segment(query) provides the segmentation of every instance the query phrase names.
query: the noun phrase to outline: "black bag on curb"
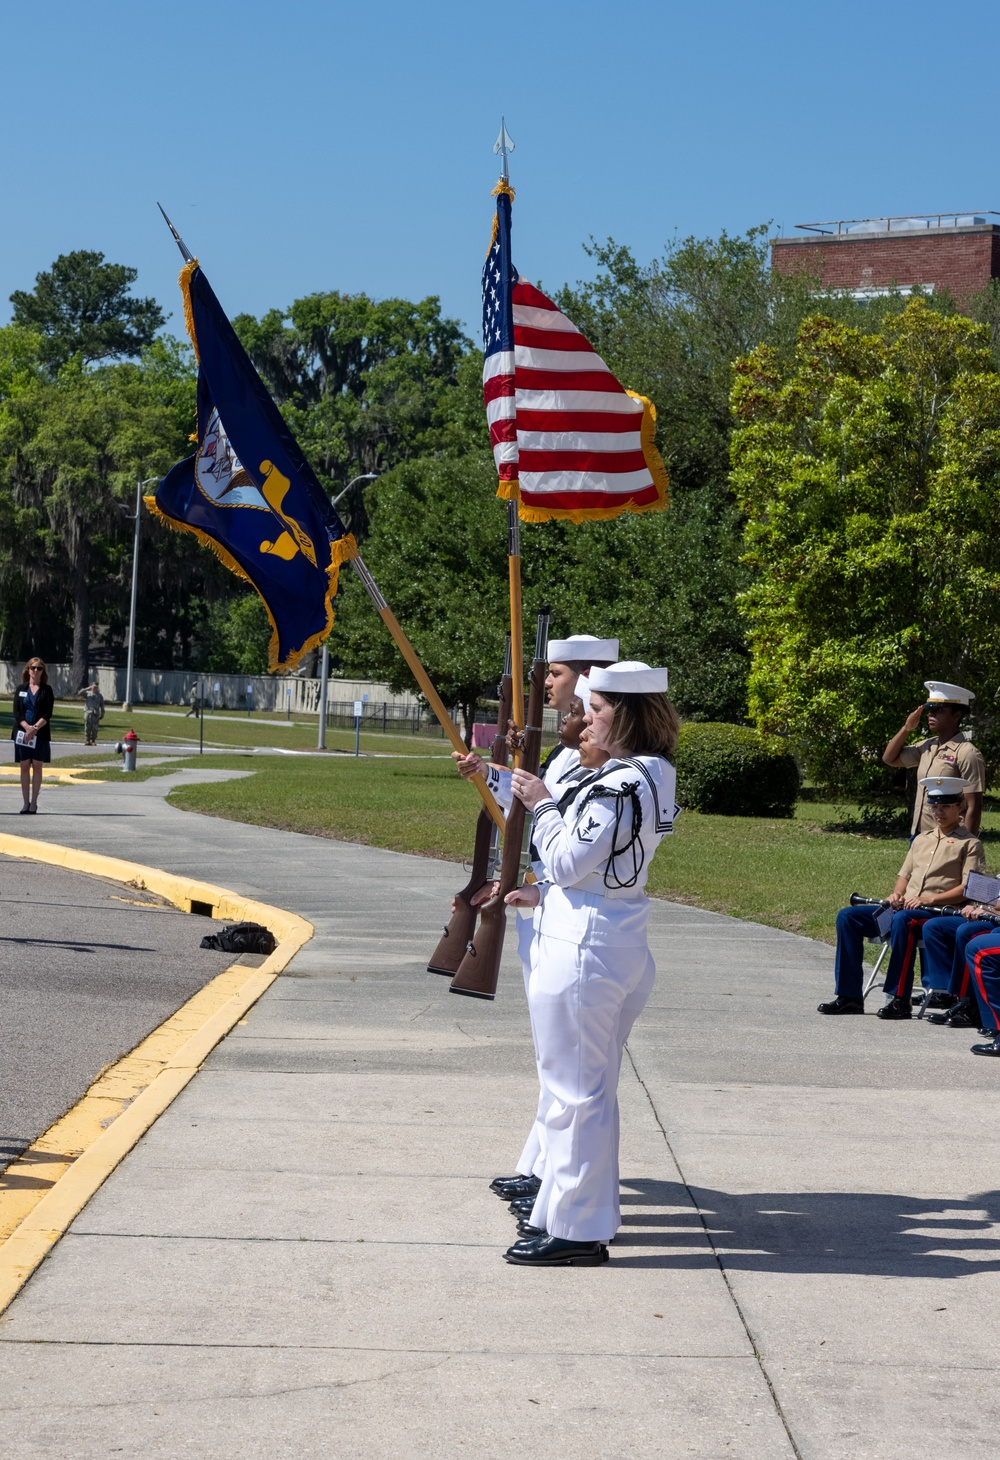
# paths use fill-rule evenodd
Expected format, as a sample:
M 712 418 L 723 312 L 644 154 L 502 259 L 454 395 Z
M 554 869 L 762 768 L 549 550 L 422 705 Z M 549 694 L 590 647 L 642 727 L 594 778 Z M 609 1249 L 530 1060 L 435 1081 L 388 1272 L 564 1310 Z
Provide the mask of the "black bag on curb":
M 272 933 L 262 925 L 252 922 L 242 922 L 224 928 L 217 934 L 208 935 L 201 940 L 200 947 L 203 948 L 240 954 L 248 953 L 270 955 L 276 947 L 276 941 Z

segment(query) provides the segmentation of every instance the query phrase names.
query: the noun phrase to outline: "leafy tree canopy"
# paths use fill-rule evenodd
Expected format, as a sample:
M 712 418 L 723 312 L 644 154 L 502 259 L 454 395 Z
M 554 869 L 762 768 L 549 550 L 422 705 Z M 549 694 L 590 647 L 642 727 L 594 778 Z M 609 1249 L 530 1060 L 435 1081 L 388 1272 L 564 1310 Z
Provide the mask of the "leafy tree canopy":
M 38 274 L 33 292 L 17 290 L 9 297 L 14 307 L 14 323 L 43 336 L 42 358 L 55 370 L 76 355 L 86 364 L 139 355 L 163 324 L 165 316 L 154 298 L 137 299 L 128 292 L 138 276 L 136 268 L 106 262 L 102 253 L 82 249 L 60 256 L 49 270 Z
M 694 501 L 689 509 L 582 525 L 559 523 L 521 525 L 522 565 L 526 644 L 532 638 L 531 617 L 544 602 L 552 608 L 553 634 L 586 632 L 621 636 L 622 655 L 670 665 L 672 694 L 683 712 L 699 719 L 718 711 L 737 716 L 742 706 L 744 674 L 742 635 L 731 635 L 731 615 L 719 608 L 727 584 L 731 598 L 742 580 L 725 560 L 719 564 L 713 591 L 706 599 L 703 581 L 690 572 L 689 559 L 700 557 L 718 532 L 718 521 Z M 496 474 L 489 453 L 414 461 L 386 475 L 365 492 L 372 524 L 364 555 L 446 702 L 470 717 L 479 696 L 492 697 L 502 659 L 508 613 L 505 505 L 496 499 Z M 410 674 L 354 575 L 344 573 L 330 647 L 346 672 L 385 678 L 394 688 L 413 687 Z M 730 511 L 725 530 L 736 534 L 735 513 Z
M 133 505 L 136 480 L 166 471 L 184 451 L 192 397 L 190 379 L 184 380 L 184 355 L 165 342 L 152 347 L 148 361 L 84 370 L 79 356 L 53 379 L 34 380 L 27 365 L 16 372 L 16 387 L 0 398 L 0 511 L 12 521 L 17 549 L 0 568 L 6 589 L 21 592 L 19 613 L 11 611 L 5 627 L 21 646 L 26 642 L 47 653 L 56 623 L 71 621 L 73 673 L 81 681 L 85 675 L 95 597 L 98 602 L 115 586 L 124 597 L 124 576 L 114 572 L 115 544 L 132 535 L 121 508 Z
M 1000 377 L 990 359 L 988 330 L 963 317 L 938 315 L 918 298 L 870 333 L 818 316 L 803 322 L 793 358 L 784 363 L 773 346 L 761 345 L 738 363 L 734 392 L 733 487 L 747 520 L 744 561 L 755 577 L 740 599 L 751 643 L 750 709 L 759 727 L 789 732 L 811 773 L 833 790 L 875 798 L 889 785 L 880 754 L 906 714 L 924 695 L 923 680 L 934 677 L 969 685 L 976 692 L 976 738 L 989 759 L 1000 747 L 1000 722 L 995 709 L 1000 683 L 996 646 L 1000 609 L 1000 535 L 996 530 L 1000 464 Z
M 234 320 L 235 329 L 318 473 L 330 488 L 362 473 L 383 471 L 413 457 L 459 444 L 467 431 L 483 433 L 481 405 L 473 426 L 470 395 L 478 388 L 478 368 L 457 322 L 443 317 L 436 296 L 415 303 L 397 299 L 375 301 L 366 296 L 334 292 L 317 293 L 295 301 L 287 311 L 272 310 L 259 321 L 244 313 Z

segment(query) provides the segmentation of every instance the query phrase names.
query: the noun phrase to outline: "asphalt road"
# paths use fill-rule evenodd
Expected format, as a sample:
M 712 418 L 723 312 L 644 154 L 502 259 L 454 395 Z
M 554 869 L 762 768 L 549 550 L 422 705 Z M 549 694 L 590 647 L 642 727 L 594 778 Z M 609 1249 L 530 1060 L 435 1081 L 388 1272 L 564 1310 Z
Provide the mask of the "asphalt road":
M 123 1056 L 203 986 L 235 961 L 233 954 L 199 949 L 201 937 L 222 925 L 183 913 L 149 893 L 81 874 L 0 855 L 0 1171 L 79 1099 L 103 1068 Z

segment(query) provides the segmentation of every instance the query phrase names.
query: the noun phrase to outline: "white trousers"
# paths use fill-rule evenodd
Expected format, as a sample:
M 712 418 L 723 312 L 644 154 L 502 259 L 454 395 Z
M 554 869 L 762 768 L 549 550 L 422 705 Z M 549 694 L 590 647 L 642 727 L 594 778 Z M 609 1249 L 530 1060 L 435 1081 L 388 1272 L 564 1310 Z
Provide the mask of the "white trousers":
M 539 1100 L 535 1118 L 524 1147 L 515 1168 L 519 1174 L 541 1177 L 544 1170 L 544 1112 L 547 1104 L 546 1093 L 540 1079 Z M 530 913 L 527 917 L 519 913 L 516 917 L 518 948 L 530 1008 L 530 979 L 537 947 L 535 935 L 536 930 L 534 917 Z M 532 1032 L 535 1049 L 536 1068 L 538 1064 L 538 1048 L 532 1020 Z
M 540 1104 L 544 1158 L 541 1186 L 529 1221 L 551 1235 L 573 1241 L 609 1241 L 620 1225 L 619 1188 L 619 1116 L 617 1091 L 623 1047 L 653 988 L 656 969 L 647 946 L 585 946 L 543 934 L 537 936 L 534 964 L 529 982 L 529 997 L 544 1107 Z

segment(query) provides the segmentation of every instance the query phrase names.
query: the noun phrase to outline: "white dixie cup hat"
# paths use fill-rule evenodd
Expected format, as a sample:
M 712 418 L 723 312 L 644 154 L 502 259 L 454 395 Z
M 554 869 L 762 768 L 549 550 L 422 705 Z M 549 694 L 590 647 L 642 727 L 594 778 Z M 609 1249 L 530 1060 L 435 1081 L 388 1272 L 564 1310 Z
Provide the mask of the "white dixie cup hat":
M 596 661 L 616 661 L 619 653 L 619 642 L 617 638 L 603 639 L 587 634 L 571 636 L 565 639 L 550 639 L 547 648 L 547 659 L 549 663 L 556 662 L 562 663 L 578 661 L 593 665 Z
M 605 668 L 595 667 L 589 675 L 589 690 L 593 691 L 623 694 L 643 694 L 666 693 L 668 688 L 668 671 L 666 667 L 652 667 L 639 661 L 621 661 Z

